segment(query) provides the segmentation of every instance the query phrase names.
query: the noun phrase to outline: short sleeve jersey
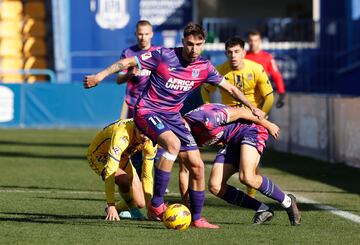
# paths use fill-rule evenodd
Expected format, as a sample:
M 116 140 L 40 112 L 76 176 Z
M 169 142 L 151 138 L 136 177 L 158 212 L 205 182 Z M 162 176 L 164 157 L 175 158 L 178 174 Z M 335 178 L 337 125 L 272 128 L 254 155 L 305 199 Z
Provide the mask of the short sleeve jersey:
M 264 101 L 264 97 L 273 92 L 272 86 L 264 69 L 261 65 L 249 60 L 244 59 L 244 67 L 240 70 L 232 70 L 228 61 L 216 67 L 220 74 L 224 76 L 225 80 L 229 83 L 237 87 L 247 98 L 255 107 L 261 108 Z M 221 89 L 221 103 L 234 107 L 242 105 L 237 101 L 232 97 L 225 91 Z M 214 87 L 207 84 L 202 87 L 203 98 L 204 96 L 203 90 L 207 90 L 209 94 L 215 92 L 216 87 Z M 210 102 L 205 97 L 204 100 L 206 102 Z
M 137 108 L 167 112 L 179 112 L 183 105 L 183 103 L 187 96 L 204 83 L 206 82 L 213 85 L 219 84 L 223 78 L 208 60 L 200 56 L 199 58 L 192 62 L 186 61 L 182 56 L 182 48 L 160 48 L 158 50 L 146 53 L 136 57 L 140 70 L 145 69 L 151 71 L 149 82 L 143 93 L 143 97 L 137 102 Z

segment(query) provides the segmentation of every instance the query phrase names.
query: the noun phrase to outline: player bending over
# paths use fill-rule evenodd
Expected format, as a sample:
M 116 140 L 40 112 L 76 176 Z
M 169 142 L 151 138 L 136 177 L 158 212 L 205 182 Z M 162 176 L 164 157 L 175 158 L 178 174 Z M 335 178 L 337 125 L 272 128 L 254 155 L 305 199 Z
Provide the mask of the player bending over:
M 120 220 L 118 212 L 115 203 L 115 184 L 118 185 L 120 194 L 124 200 L 129 211 L 120 213 L 120 217 L 124 218 L 139 219 L 145 219 L 138 208 L 143 208 L 148 201 L 149 203 L 153 192 L 153 165 L 156 149 L 150 140 L 136 129 L 133 119 L 119 120 L 107 126 L 101 131 L 96 136 L 89 147 L 87 155 L 89 165 L 97 174 L 101 176 L 105 183 L 105 189 L 107 206 L 106 211 L 107 215 L 105 220 Z M 142 169 L 142 186 L 136 172 L 129 159 L 136 151 L 142 151 L 144 155 Z
M 227 183 L 229 179 L 233 174 L 238 172 L 240 182 L 256 189 L 264 195 L 279 202 L 286 211 L 288 215 L 291 225 L 300 225 L 301 216 L 296 203 L 296 198 L 290 194 L 286 194 L 266 176 L 257 174 L 255 170 L 259 164 L 260 158 L 268 138 L 268 129 L 271 135 L 276 139 L 279 135 L 279 128 L 274 124 L 265 119 L 259 120 L 244 108 L 234 108 L 220 104 L 206 104 L 188 113 L 184 116 L 198 145 L 225 145 L 218 152 L 213 165 L 209 181 L 209 188 L 210 192 L 231 204 L 255 210 L 256 212 L 253 221 L 254 224 L 261 224 L 271 219 L 274 214 L 273 210 L 268 206 Z M 244 119 L 248 121 L 241 120 L 235 121 L 237 119 Z M 248 122 L 251 121 L 258 124 Z

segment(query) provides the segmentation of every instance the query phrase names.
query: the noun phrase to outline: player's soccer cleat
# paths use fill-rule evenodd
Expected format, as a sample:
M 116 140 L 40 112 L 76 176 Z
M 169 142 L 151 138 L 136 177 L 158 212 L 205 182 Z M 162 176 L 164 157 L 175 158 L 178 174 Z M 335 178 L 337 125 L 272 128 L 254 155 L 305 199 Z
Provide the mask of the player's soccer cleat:
M 286 211 L 288 215 L 289 220 L 292 226 L 296 226 L 300 225 L 301 219 L 301 215 L 299 209 L 298 209 L 295 196 L 294 196 L 291 194 L 287 195 L 291 198 L 291 205 L 290 207 L 286 209 Z
M 273 218 L 274 214 L 273 210 L 269 209 L 268 210 L 256 212 L 253 218 L 253 224 L 256 225 L 260 225 L 271 220 Z
M 212 224 L 208 222 L 205 218 L 201 217 L 200 219 L 193 221 L 192 220 L 191 226 L 198 228 L 212 229 L 216 229 L 221 228 L 218 225 Z
M 138 208 L 132 208 L 128 211 L 123 211 L 119 213 L 119 217 L 122 219 L 127 219 L 140 220 L 144 220 L 145 218 L 144 216 Z
M 149 206 L 148 204 L 147 207 L 147 215 L 149 220 L 151 220 L 162 221 L 163 215 L 167 208 L 167 207 L 164 203 L 162 204 L 158 207 L 153 207 L 150 202 Z

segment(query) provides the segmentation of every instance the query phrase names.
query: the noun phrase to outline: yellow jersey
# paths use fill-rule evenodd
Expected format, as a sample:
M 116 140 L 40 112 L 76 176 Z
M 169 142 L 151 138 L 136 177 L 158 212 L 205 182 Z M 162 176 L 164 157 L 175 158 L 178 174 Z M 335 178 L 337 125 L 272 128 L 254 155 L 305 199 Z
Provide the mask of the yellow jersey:
M 105 189 L 107 196 L 107 202 L 110 203 L 114 202 L 114 177 L 119 167 L 129 174 L 127 170 L 131 171 L 128 165 L 130 164 L 129 159 L 132 155 L 138 151 L 143 151 L 143 168 L 152 170 L 152 168 L 157 148 L 148 137 L 144 137 L 141 139 L 135 135 L 135 124 L 133 119 L 122 119 L 124 120 L 119 120 L 107 126 L 99 132 L 91 143 L 88 149 L 88 161 L 91 168 L 99 175 L 100 175 L 105 182 Z M 152 174 L 143 172 L 148 176 L 152 178 Z
M 216 68 L 221 75 L 223 75 L 226 81 L 235 86 L 243 93 L 252 104 L 258 108 L 262 108 L 264 101 L 265 96 L 273 93 L 273 89 L 266 73 L 261 65 L 255 62 L 245 59 L 244 60 L 244 67 L 240 70 L 232 70 L 228 61 L 216 67 Z M 220 88 L 221 98 L 221 103 L 227 105 L 234 107 L 238 107 L 241 106 L 241 102 L 237 101 L 229 94 L 224 90 Z M 201 89 L 201 92 L 204 103 L 211 103 L 210 99 L 212 94 L 216 92 L 216 87 L 209 84 L 204 84 Z

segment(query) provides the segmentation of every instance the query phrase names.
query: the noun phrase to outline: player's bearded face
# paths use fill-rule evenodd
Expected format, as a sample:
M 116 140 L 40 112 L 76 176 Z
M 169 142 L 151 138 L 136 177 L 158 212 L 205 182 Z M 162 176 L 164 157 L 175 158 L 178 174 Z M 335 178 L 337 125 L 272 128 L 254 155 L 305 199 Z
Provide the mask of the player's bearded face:
M 151 26 L 145 25 L 143 26 L 139 26 L 135 34 L 137 38 L 138 44 L 141 49 L 146 49 L 150 48 L 151 44 L 151 40 L 153 36 L 153 34 Z
M 243 63 L 243 59 L 245 55 L 245 50 L 238 45 L 235 46 L 231 47 L 230 47 L 227 49 L 225 53 L 228 58 L 231 68 L 236 69 L 242 68 L 241 67 Z
M 183 47 L 184 45 L 183 52 L 183 58 L 186 60 L 191 61 L 191 62 L 196 60 L 200 55 L 202 51 L 205 41 L 202 37 L 198 36 L 190 35 L 183 39 Z

